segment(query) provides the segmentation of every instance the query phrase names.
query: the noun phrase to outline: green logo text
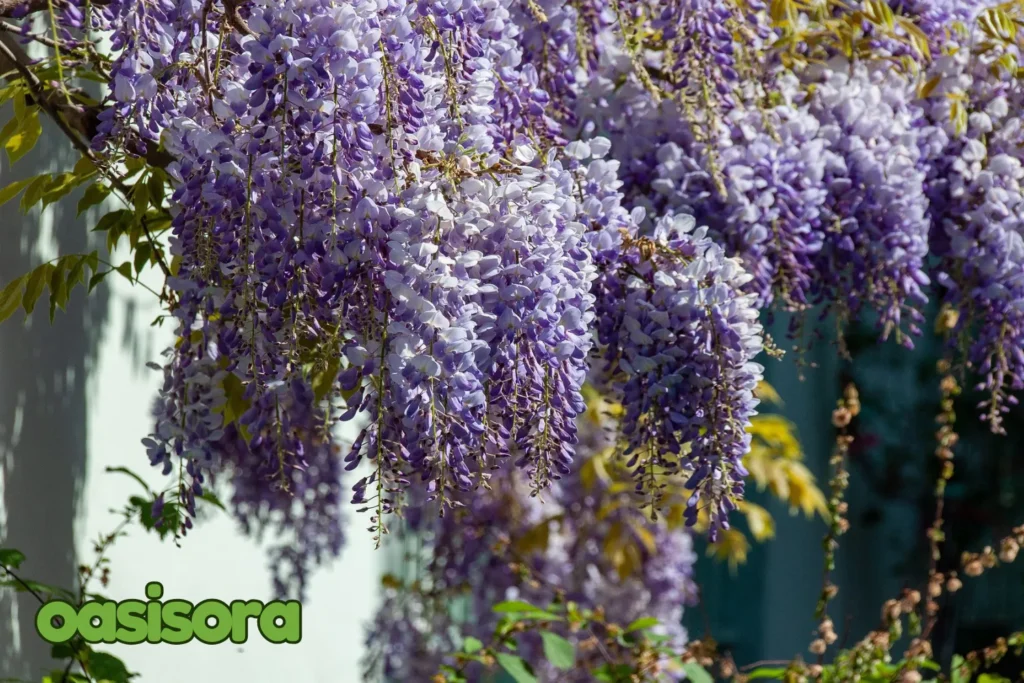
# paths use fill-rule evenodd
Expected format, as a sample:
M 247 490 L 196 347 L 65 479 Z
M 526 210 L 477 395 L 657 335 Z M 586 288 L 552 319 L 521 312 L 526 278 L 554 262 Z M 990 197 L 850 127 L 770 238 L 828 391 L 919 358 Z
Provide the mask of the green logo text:
M 194 639 L 207 644 L 219 644 L 229 640 L 233 643 L 244 643 L 248 638 L 251 619 L 264 639 L 272 643 L 298 643 L 301 638 L 301 604 L 297 601 L 273 601 L 265 604 L 257 600 L 224 602 L 219 600 L 205 600 L 196 605 L 184 600 L 160 601 L 164 587 L 155 581 L 145 585 L 148 601 L 134 600 L 121 601 L 95 600 L 86 602 L 78 608 L 68 602 L 56 600 L 45 603 L 36 614 L 36 627 L 41 637 L 50 643 L 64 643 L 79 634 L 88 643 L 123 643 L 127 644 L 152 643 L 184 644 Z

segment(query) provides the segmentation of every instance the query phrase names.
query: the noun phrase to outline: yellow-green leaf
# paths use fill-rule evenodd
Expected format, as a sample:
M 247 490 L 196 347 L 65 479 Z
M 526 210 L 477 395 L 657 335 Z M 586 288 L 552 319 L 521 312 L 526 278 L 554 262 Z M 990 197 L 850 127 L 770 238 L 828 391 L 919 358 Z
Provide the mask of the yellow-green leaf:
M 312 386 L 316 401 L 321 401 L 327 396 L 331 389 L 337 376 L 340 366 L 340 356 L 332 354 L 325 369 L 321 372 L 316 374 L 312 379 Z
M 922 99 L 928 98 L 941 81 L 941 75 L 935 75 L 922 84 L 918 90 L 917 96 Z
M 56 306 L 63 310 L 67 300 L 67 286 L 65 276 L 68 267 L 77 256 L 59 259 L 54 267 L 49 281 L 50 297 L 50 318 L 52 323 Z
M 780 406 L 784 404 L 781 397 L 777 392 L 768 382 L 762 380 L 758 384 L 755 391 L 755 395 L 760 399 Z
M 19 123 L 23 121 L 30 110 L 30 108 L 27 104 L 27 99 L 28 93 L 26 93 L 21 96 L 15 98 L 13 103 L 14 111 L 14 117 Z
M 99 172 L 92 160 L 85 156 L 83 156 L 77 161 L 73 171 L 74 175 L 84 180 Z
M 548 631 L 541 631 L 542 646 L 546 658 L 552 665 L 561 670 L 568 671 L 572 669 L 575 663 L 576 657 L 575 648 L 573 644 L 563 637 L 555 633 Z
M 149 192 L 148 185 L 140 181 L 134 187 L 132 197 L 135 219 L 139 220 L 144 217 L 149 207 Z
M 634 532 L 637 537 L 641 542 L 647 552 L 652 555 L 657 552 L 657 547 L 654 535 L 650 530 L 641 524 L 633 522 L 631 525 Z
M 128 262 L 124 262 L 114 269 L 118 272 L 134 285 L 135 281 L 132 274 L 132 263 Z
M 245 427 L 236 423 L 237 419 L 243 415 L 250 407 L 250 402 L 244 398 L 245 388 L 240 379 L 233 373 L 229 373 L 221 383 L 225 393 L 225 403 L 221 406 L 214 408 L 214 412 L 223 412 L 223 426 L 235 423 L 244 438 L 248 441 L 249 435 Z
M 70 192 L 83 181 L 74 174 L 66 172 L 53 177 L 51 181 L 47 184 L 42 195 L 43 206 L 45 207 L 60 200 Z
M 17 309 L 20 303 L 22 290 L 25 278 L 22 276 L 8 283 L 0 293 L 0 322 L 4 321 L 12 315 Z
M 743 533 L 734 529 L 728 529 L 721 533 L 717 542 L 709 545 L 708 555 L 727 561 L 731 572 L 735 572 L 739 564 L 745 563 L 749 549 L 749 543 Z
M 20 123 L 17 118 L 11 118 L 0 131 L 0 144 L 6 146 L 7 141 L 16 133 L 19 127 Z
M 756 541 L 761 542 L 773 538 L 775 534 L 774 520 L 769 512 L 764 508 L 748 501 L 741 501 L 739 505 L 740 510 L 745 516 L 752 535 Z
M 27 213 L 40 199 L 50 179 L 46 174 L 35 177 L 27 188 L 21 200 L 20 206 L 22 213 Z
M 50 264 L 44 264 L 31 272 L 28 276 L 22 301 L 22 305 L 27 315 L 32 313 L 36 303 L 47 283 L 48 282 L 54 266 Z
M 0 205 L 3 205 L 15 197 L 27 186 L 34 180 L 30 178 L 13 182 L 6 187 L 0 190 Z
M 27 154 L 35 145 L 42 133 L 42 129 L 38 117 L 38 110 L 22 119 L 16 130 L 6 141 L 4 145 L 11 164 L 15 163 Z
M 85 268 L 88 257 L 84 255 L 75 260 L 73 264 L 69 270 L 66 282 L 69 289 L 73 287 L 78 283 L 84 281 L 85 273 Z
M 110 195 L 111 188 L 101 183 L 95 183 L 87 188 L 83 196 L 79 201 L 77 209 L 77 213 L 79 216 L 88 209 L 101 203 Z
M 142 269 L 149 263 L 152 252 L 152 246 L 147 242 L 138 245 L 134 258 L 134 266 L 137 274 L 141 274 Z

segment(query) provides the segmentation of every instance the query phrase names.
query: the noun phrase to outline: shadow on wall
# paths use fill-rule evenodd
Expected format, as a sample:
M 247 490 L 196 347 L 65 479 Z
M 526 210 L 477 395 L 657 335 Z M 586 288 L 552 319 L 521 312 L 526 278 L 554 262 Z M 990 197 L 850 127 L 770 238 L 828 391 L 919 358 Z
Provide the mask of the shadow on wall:
M 65 313 L 58 310 L 52 327 L 48 319 L 48 293 L 44 294 L 31 318 L 23 324 L 24 314 L 20 311 L 0 325 L 0 545 L 20 549 L 28 558 L 23 567 L 25 575 L 44 583 L 67 587 L 76 585 L 75 527 L 86 468 L 87 446 L 87 379 L 96 360 L 99 341 L 107 318 L 108 293 L 101 285 L 86 299 L 84 287 L 76 288 Z M 48 209 L 51 222 L 40 216 L 38 207 L 24 217 L 14 200 L 0 208 L 0 283 L 4 284 L 59 254 L 91 252 L 89 231 L 75 213 L 79 192 Z M 31 595 L 6 591 L 0 594 L 0 676 L 36 679 L 53 668 L 48 645 L 37 636 L 34 621 L 38 602 Z M 77 159 L 69 144 L 49 122 L 43 121 L 44 132 L 35 150 L 12 169 L 3 158 L 0 186 L 45 171 L 70 169 Z

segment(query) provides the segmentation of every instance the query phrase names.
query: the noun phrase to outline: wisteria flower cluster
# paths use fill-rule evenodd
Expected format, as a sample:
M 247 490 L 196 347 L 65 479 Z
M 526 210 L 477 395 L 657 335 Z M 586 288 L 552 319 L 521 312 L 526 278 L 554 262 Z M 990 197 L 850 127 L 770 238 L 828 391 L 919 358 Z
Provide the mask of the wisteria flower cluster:
M 572 116 L 561 119 L 577 136 L 605 135 L 613 141 L 613 156 L 623 161 L 624 196 L 655 219 L 666 212 L 691 214 L 753 277 L 745 289 L 757 296 L 758 308 L 799 311 L 821 303 L 843 321 L 872 314 L 884 339 L 891 335 L 908 347 L 920 332 L 923 307 L 930 297 L 944 301 L 959 317 L 956 345 L 969 348 L 967 360 L 982 377 L 984 416 L 996 431 L 1021 382 L 1014 287 L 1016 229 L 996 228 L 1012 220 L 1015 164 L 1014 125 L 1012 97 L 1019 88 L 1013 8 L 996 2 L 943 3 L 865 2 L 832 12 L 779 2 L 773 10 L 755 3 L 645 2 L 569 3 L 556 0 L 541 5 L 555 33 L 536 27 L 526 30 L 527 52 L 548 81 L 572 83 Z M 565 34 L 569 26 L 578 26 L 573 41 Z M 800 330 L 804 318 L 796 316 L 793 332 Z M 855 51 L 868 45 L 871 58 Z
M 626 625 L 640 619 L 656 619 L 669 647 L 680 650 L 688 637 L 681 623 L 683 607 L 695 603 L 696 591 L 692 576 L 693 554 L 690 534 L 682 523 L 654 522 L 633 504 L 629 482 L 608 473 L 608 457 L 619 445 L 618 410 L 591 390 L 588 411 L 581 418 L 580 451 L 570 475 L 558 481 L 542 498 L 530 495 L 529 479 L 513 467 L 507 467 L 487 494 L 467 497 L 465 507 L 444 516 L 414 517 L 407 528 L 409 564 L 422 562 L 426 571 L 418 576 L 385 576 L 385 597 L 367 633 L 366 679 L 395 681 L 432 679 L 466 635 L 484 640 L 501 617 L 491 606 L 511 599 L 541 606 L 555 600 L 584 609 L 601 609 L 610 620 Z M 589 680 L 590 665 L 581 665 L 568 674 L 542 663 L 534 668 L 539 680 Z M 593 636 L 589 631 L 563 633 L 594 666 L 603 660 L 599 650 L 584 645 Z M 541 639 L 532 633 L 520 639 L 519 654 L 529 662 L 543 662 Z M 663 661 L 665 680 L 683 680 L 682 672 Z M 479 664 L 466 671 L 469 680 L 479 680 Z
M 567 144 L 550 94 L 572 84 L 547 82 L 548 71 L 525 60 L 520 10 L 509 3 L 362 1 L 340 5 L 324 0 L 181 3 L 109 3 L 89 18 L 93 28 L 112 30 L 117 57 L 110 66 L 110 91 L 91 142 L 94 155 L 167 156 L 171 257 L 166 298 L 179 338 L 165 354 L 155 430 L 144 442 L 151 462 L 177 478 L 185 532 L 213 476 L 232 480 L 234 508 L 248 530 L 272 526 L 289 539 L 276 556 L 279 588 L 304 582 L 309 566 L 340 549 L 338 470 L 364 467 L 370 472 L 354 483 L 353 502 L 370 513 L 379 540 L 389 515 L 409 502 L 441 509 L 464 506 L 467 495 L 512 461 L 536 493 L 573 472 L 583 385 L 589 374 L 624 401 L 625 458 L 640 492 L 659 498 L 658 473 L 689 473 L 693 522 L 699 505 L 714 509 L 714 535 L 741 494 L 747 425 L 755 410 L 761 340 L 753 298 L 739 291 L 750 276 L 686 216 L 665 216 L 653 238 L 639 234 L 645 213 L 624 208 L 618 165 L 604 139 Z M 331 436 L 338 422 L 363 420 L 358 437 L 341 458 Z
M 154 368 L 163 378 L 145 447 L 151 463 L 175 480 L 184 534 L 213 481 L 229 480 L 232 506 L 246 531 L 279 535 L 272 557 L 278 591 L 301 589 L 311 568 L 342 548 L 343 471 L 359 470 L 350 495 L 379 539 L 393 521 L 430 537 L 439 591 L 478 576 L 473 612 L 517 580 L 504 564 L 477 568 L 489 530 L 549 529 L 534 570 L 584 602 L 647 604 L 656 593 L 678 607 L 689 564 L 688 537 L 663 519 L 671 509 L 691 528 L 705 518 L 712 541 L 722 535 L 742 497 L 765 340 L 759 314 L 780 309 L 796 313 L 794 335 L 815 304 L 844 320 L 874 316 L 882 336 L 912 347 L 929 297 L 943 301 L 959 348 L 987 394 L 982 411 L 995 431 L 1024 383 L 1024 301 L 1018 59 L 1014 10 L 992 2 L 858 1 L 847 6 L 730 0 L 292 0 L 51 0 L 54 90 L 25 66 L 32 106 L 81 119 L 83 159 L 131 204 L 132 246 L 166 271 L 162 298 L 177 338 Z M 597 514 L 605 497 L 583 481 L 595 451 L 610 449 L 649 521 L 636 535 L 673 551 L 641 559 L 631 584 L 596 556 L 594 545 L 627 519 Z M 612 444 L 598 445 L 582 426 L 587 381 L 623 409 L 614 419 Z M 99 103 L 67 88 L 61 70 L 86 67 L 109 87 Z M 104 61 L 84 33 L 109 32 L 114 56 Z M 351 421 L 359 435 L 340 449 L 335 428 Z M 119 164 L 150 179 L 127 192 Z M 413 661 L 426 645 L 409 635 L 401 652 Z M 169 264 L 151 231 L 164 220 Z M 39 7 L 15 3 L 14 19 Z M 548 509 L 564 521 L 539 524 Z

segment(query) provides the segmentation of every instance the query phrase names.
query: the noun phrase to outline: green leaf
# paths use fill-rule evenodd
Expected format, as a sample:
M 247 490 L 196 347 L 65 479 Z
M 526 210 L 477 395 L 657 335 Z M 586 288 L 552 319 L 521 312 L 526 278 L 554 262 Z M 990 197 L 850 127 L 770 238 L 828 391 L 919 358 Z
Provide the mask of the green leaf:
M 1011 679 L 1005 677 L 1000 675 L 984 673 L 978 676 L 976 683 L 1012 683 Z
M 127 279 L 131 283 L 134 285 L 135 281 L 132 274 L 132 264 L 129 262 L 124 262 L 115 268 L 115 270 Z
M 46 174 L 37 177 L 32 180 L 21 199 L 20 206 L 22 212 L 27 213 L 40 199 L 50 179 Z
M 523 659 L 515 655 L 500 652 L 495 655 L 500 666 L 518 683 L 537 683 L 537 679 Z
M 165 180 L 167 176 L 159 169 L 152 169 L 150 177 L 147 184 L 150 197 L 150 202 L 152 206 L 157 207 L 161 206 L 165 197 L 165 193 L 166 189 Z
M 634 631 L 647 629 L 657 625 L 659 622 L 657 618 L 653 617 L 642 617 L 637 619 L 627 626 L 624 633 L 629 633 Z
M 27 154 L 36 144 L 42 132 L 37 109 L 32 107 L 37 110 L 25 115 L 17 129 L 6 141 L 4 145 L 7 152 L 10 163 L 14 164 Z
M 119 226 L 129 219 L 131 215 L 127 209 L 121 209 L 105 214 L 97 223 L 97 225 L 93 228 L 92 232 L 102 232 L 109 231 L 117 226 Z
M 563 637 L 555 633 L 548 631 L 541 631 L 540 634 L 542 641 L 545 656 L 550 663 L 557 668 L 566 671 L 571 670 L 574 666 L 576 657 L 574 645 L 569 641 Z
M 16 133 L 19 127 L 20 123 L 17 118 L 11 118 L 0 131 L 0 145 L 6 146 L 6 142 Z
M 90 293 L 110 272 L 114 271 L 107 271 L 99 272 L 95 272 L 90 279 L 88 284 L 87 291 Z
M 760 679 L 764 679 L 783 680 L 786 670 L 785 668 L 769 667 L 760 667 L 750 672 L 747 676 L 747 680 Z
M 165 501 L 160 520 L 153 517 L 152 512 L 152 507 L 155 497 L 148 499 L 134 496 L 129 499 L 130 504 L 139 510 L 140 516 L 140 521 L 145 529 L 156 531 L 162 540 L 166 534 L 175 532 L 181 524 L 181 515 L 178 504 L 174 501 Z M 160 526 L 156 527 L 159 520 Z
M 137 274 L 141 274 L 143 268 L 148 264 L 152 251 L 151 243 L 145 242 L 137 246 L 133 264 Z
M 86 156 L 81 156 L 77 162 L 73 170 L 74 175 L 84 181 L 98 172 L 98 169 L 91 159 Z
M 81 652 L 84 655 L 91 653 L 91 649 L 86 643 L 82 642 L 80 636 L 76 636 L 71 640 L 66 642 L 54 644 L 51 648 L 51 657 L 54 659 L 65 659 L 74 657 Z
M 45 264 L 35 269 L 29 274 L 22 300 L 22 306 L 28 316 L 33 312 L 36 303 L 49 279 L 52 270 L 54 266 L 50 264 Z
M 960 655 L 954 655 L 951 664 L 951 683 L 969 683 L 970 673 L 968 669 L 964 666 L 965 662 L 964 658 Z
M 507 601 L 496 604 L 491 610 L 500 614 L 513 614 L 520 618 L 561 620 L 560 616 L 551 612 L 544 610 L 523 601 Z
M 686 675 L 686 679 L 692 683 L 714 683 L 714 679 L 705 669 L 695 662 L 689 662 L 682 665 L 682 669 Z
M 70 262 L 68 258 L 63 258 L 58 260 L 54 267 L 49 281 L 50 297 L 49 317 L 52 325 L 55 315 L 55 308 L 60 307 L 62 311 L 67 301 L 67 286 L 65 278 L 66 269 Z M 75 255 L 70 258 L 77 258 Z
M 34 180 L 30 178 L 27 179 L 16 181 L 1 190 L 0 191 L 0 205 L 2 205 L 14 198 L 27 186 Z
M 531 604 L 524 601 L 503 601 L 493 606 L 492 609 L 495 613 L 512 613 L 527 612 L 544 611 L 539 608 Z
M 245 398 L 245 387 L 235 373 L 228 373 L 222 383 L 225 394 L 225 401 L 222 408 L 223 414 L 224 426 L 234 423 L 250 408 L 251 402 Z M 248 433 L 242 425 L 238 425 L 246 438 L 248 438 Z M 218 408 L 213 410 L 217 412 Z
M 143 158 L 136 156 L 127 156 L 124 160 L 124 164 L 128 172 L 128 177 L 140 172 L 146 167 L 146 163 Z
M 65 674 L 64 670 L 57 670 L 52 672 L 47 676 L 43 676 L 41 683 L 91 683 L 91 680 L 79 674 L 73 673 Z
M 128 683 L 130 675 L 124 663 L 118 658 L 107 653 L 92 651 L 89 656 L 87 662 L 88 671 L 98 683 L 106 681 L 113 683 Z
M 58 201 L 64 197 L 82 183 L 85 179 L 80 177 L 73 173 L 65 173 L 54 176 L 46 188 L 42 196 L 43 207 L 45 207 Z
M 595 669 L 591 672 L 595 680 L 601 683 L 620 683 L 621 681 L 628 680 L 629 675 L 632 673 L 632 669 L 627 665 L 620 664 L 618 665 L 613 665 L 609 663 L 605 663 Z
M 24 554 L 18 550 L 10 548 L 0 548 L 0 565 L 10 569 L 17 569 L 26 558 Z
M 4 104 L 11 100 L 13 97 L 24 94 L 25 87 L 24 82 L 19 79 L 8 85 L 6 87 L 0 88 L 0 104 Z
M 17 310 L 20 303 L 25 277 L 23 276 L 8 283 L 0 293 L 0 322 L 4 321 L 12 315 Z
M 136 220 L 142 219 L 149 207 L 149 190 L 146 184 L 139 182 L 134 186 L 132 196 L 134 212 L 134 216 Z
M 155 236 L 160 234 L 171 227 L 171 220 L 168 214 L 161 210 L 157 211 L 148 211 L 145 218 L 145 223 L 148 228 L 150 233 Z
M 148 485 L 142 477 L 126 467 L 122 466 L 112 467 L 109 466 L 104 469 L 108 473 L 118 473 L 127 475 L 139 483 L 148 494 L 152 494 L 152 492 Z
M 214 505 L 222 510 L 226 511 L 226 507 L 224 505 L 214 493 L 208 490 L 204 490 L 204 491 L 200 498 Z
M 340 356 L 332 355 L 329 360 L 327 366 L 324 371 L 313 376 L 312 381 L 312 386 L 316 400 L 321 401 L 326 397 L 333 385 L 338 373 L 340 366 Z
M 101 204 L 111 193 L 111 188 L 101 183 L 95 183 L 86 189 L 83 196 L 79 201 L 77 208 L 77 215 L 79 216 L 91 207 Z
M 84 282 L 85 276 L 85 268 L 88 258 L 86 255 L 82 255 L 75 259 L 68 272 L 66 280 L 66 285 L 69 290 L 80 282 Z
M 647 633 L 646 638 L 651 644 L 658 645 L 665 643 L 672 639 L 672 636 L 664 634 Z
M 465 638 L 462 645 L 462 650 L 467 653 L 470 654 L 476 653 L 482 649 L 484 645 L 479 639 L 470 636 Z

